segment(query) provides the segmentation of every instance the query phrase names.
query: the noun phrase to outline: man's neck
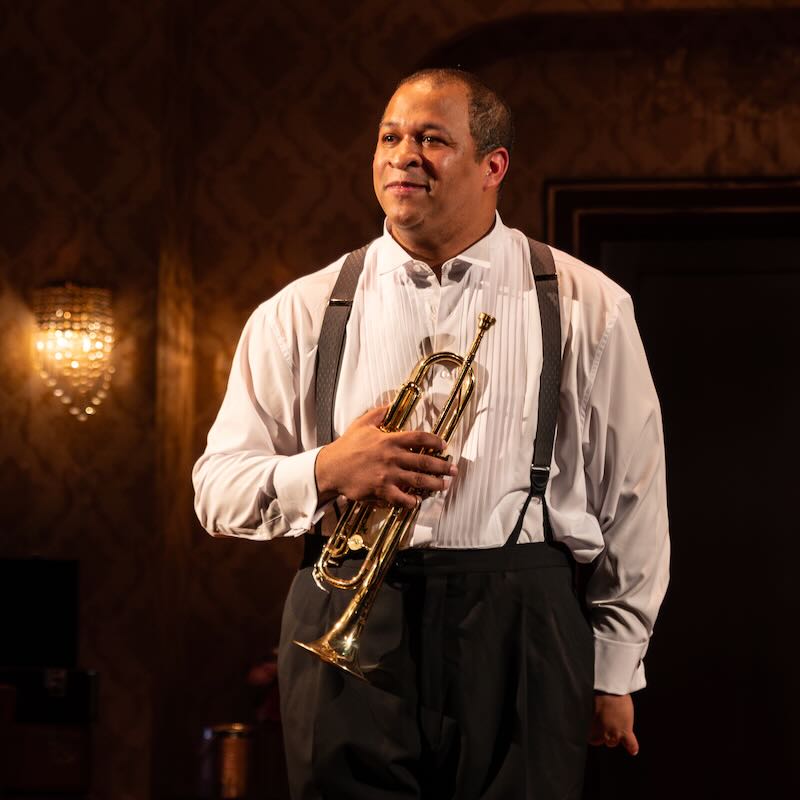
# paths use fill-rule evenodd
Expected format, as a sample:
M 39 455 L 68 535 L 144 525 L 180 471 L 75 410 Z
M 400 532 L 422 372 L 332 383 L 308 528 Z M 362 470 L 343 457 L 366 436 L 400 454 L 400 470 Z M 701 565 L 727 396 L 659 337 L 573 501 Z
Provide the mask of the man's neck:
M 493 216 L 484 228 L 456 237 L 444 245 L 437 243 L 405 236 L 405 231 L 395 232 L 390 225 L 386 225 L 390 234 L 395 240 L 412 258 L 423 262 L 430 266 L 437 278 L 441 282 L 442 267 L 444 263 L 467 250 L 490 233 L 497 219 Z

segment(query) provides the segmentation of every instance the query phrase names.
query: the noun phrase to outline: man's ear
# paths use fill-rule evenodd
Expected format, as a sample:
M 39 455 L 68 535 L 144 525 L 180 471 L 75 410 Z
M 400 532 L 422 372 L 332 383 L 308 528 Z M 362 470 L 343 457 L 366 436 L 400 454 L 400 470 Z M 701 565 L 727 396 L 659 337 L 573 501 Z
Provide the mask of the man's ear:
M 509 164 L 509 154 L 506 148 L 500 147 L 492 151 L 484 157 L 484 161 L 486 172 L 484 186 L 485 189 L 495 189 L 499 187 L 508 170 Z

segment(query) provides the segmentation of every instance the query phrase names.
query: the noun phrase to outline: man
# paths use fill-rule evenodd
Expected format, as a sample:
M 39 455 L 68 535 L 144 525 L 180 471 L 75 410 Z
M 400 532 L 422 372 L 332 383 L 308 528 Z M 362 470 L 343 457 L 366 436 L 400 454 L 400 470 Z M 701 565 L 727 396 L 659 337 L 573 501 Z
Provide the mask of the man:
M 496 212 L 497 195 L 508 168 L 513 125 L 506 105 L 474 77 L 452 69 L 420 72 L 401 82 L 382 115 L 373 164 L 375 192 L 386 215 L 384 235 L 369 246 L 352 302 L 334 407 L 334 429 L 342 435 L 320 448 L 316 436 L 314 378 L 322 319 L 344 259 L 291 284 L 255 312 L 242 333 L 225 399 L 194 473 L 197 514 L 210 533 L 265 539 L 310 533 L 318 520 L 330 532 L 336 498 L 369 499 L 413 509 L 425 493 L 410 541 L 379 592 L 362 637 L 362 660 L 380 665 L 367 684 L 337 670 L 291 643 L 314 639 L 329 628 L 347 603 L 346 592 L 316 590 L 307 564 L 296 576 L 285 607 L 279 668 L 288 765 L 294 798 L 579 798 L 587 740 L 638 752 L 630 693 L 645 686 L 642 659 L 667 582 L 668 548 L 662 435 L 659 408 L 627 294 L 604 276 L 563 253 L 553 251 L 559 287 L 562 358 L 557 433 L 546 494 L 531 498 L 530 460 L 541 409 L 537 409 L 544 344 L 529 245 L 523 234 L 505 227 Z M 418 428 L 449 390 L 452 376 L 436 373 L 416 421 L 404 432 L 386 433 L 379 428 L 387 404 L 420 357 L 444 349 L 463 354 L 472 340 L 479 311 L 498 318 L 475 358 L 476 396 L 447 449 L 451 462 L 412 451 L 445 449 L 440 438 Z M 585 595 L 591 631 L 572 589 L 570 560 L 597 563 Z M 352 575 L 360 561 L 351 558 L 340 566 L 343 575 Z

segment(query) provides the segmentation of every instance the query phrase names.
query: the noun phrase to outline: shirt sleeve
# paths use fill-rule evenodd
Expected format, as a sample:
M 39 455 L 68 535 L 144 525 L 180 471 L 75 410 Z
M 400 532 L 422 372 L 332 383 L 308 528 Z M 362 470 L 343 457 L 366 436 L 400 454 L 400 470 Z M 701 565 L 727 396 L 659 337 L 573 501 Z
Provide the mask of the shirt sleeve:
M 596 371 L 584 404 L 582 446 L 588 510 L 597 518 L 604 540 L 604 549 L 596 561 L 586 594 L 595 639 L 595 688 L 614 694 L 625 694 L 645 687 L 643 660 L 669 577 L 669 547 L 663 435 L 660 409 L 629 296 L 619 302 L 616 315 L 609 320 L 608 329 L 594 361 Z
M 206 450 L 194 466 L 195 509 L 201 523 L 210 534 L 266 539 L 284 536 L 296 536 L 308 531 L 323 514 L 318 505 L 314 468 L 319 448 L 303 451 L 300 434 L 301 401 L 296 370 L 293 366 L 293 351 L 287 341 L 273 304 L 268 302 L 257 309 L 246 324 L 236 350 L 224 399 L 217 417 L 209 433 Z

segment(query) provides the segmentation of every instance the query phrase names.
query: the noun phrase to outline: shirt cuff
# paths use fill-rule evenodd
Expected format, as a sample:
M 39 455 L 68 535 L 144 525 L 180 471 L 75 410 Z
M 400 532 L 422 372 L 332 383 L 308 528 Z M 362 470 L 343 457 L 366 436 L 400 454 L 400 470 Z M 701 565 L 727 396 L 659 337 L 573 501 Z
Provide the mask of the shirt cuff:
M 606 692 L 610 694 L 625 695 L 643 688 L 646 684 L 643 659 L 648 644 L 634 644 L 618 642 L 594 636 L 595 657 L 595 690 Z
M 318 508 L 318 496 L 315 475 L 315 462 L 321 447 L 281 459 L 276 466 L 273 475 L 273 484 L 277 500 L 290 535 L 295 535 L 309 531 L 323 514 Z

